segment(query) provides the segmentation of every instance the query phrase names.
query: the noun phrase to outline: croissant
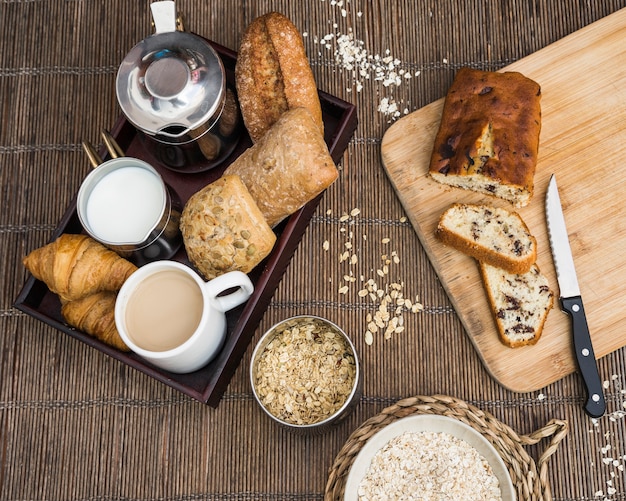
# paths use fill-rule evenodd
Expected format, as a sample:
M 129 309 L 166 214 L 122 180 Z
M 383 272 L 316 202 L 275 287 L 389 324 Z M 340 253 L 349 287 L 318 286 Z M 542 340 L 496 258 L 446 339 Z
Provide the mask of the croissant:
M 111 346 L 123 351 L 130 351 L 118 333 L 115 322 L 115 309 L 116 293 L 107 291 L 102 291 L 85 297 L 67 302 L 62 305 L 61 312 L 64 318 L 68 324 L 98 339 Z
M 23 260 L 24 265 L 34 277 L 44 282 L 52 292 L 58 294 L 62 303 L 90 295 L 100 291 L 110 291 L 117 292 L 128 277 L 137 269 L 135 265 L 121 257 L 113 251 L 85 235 L 62 234 L 58 239 L 29 253 Z

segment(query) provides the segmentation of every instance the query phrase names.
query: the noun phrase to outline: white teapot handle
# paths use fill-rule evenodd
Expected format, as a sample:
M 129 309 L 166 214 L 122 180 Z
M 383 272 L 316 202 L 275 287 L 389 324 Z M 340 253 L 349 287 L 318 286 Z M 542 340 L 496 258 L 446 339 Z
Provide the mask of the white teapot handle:
M 165 0 L 163 1 L 157 1 L 150 4 L 156 34 L 176 31 L 176 9 L 175 2 L 171 0 Z

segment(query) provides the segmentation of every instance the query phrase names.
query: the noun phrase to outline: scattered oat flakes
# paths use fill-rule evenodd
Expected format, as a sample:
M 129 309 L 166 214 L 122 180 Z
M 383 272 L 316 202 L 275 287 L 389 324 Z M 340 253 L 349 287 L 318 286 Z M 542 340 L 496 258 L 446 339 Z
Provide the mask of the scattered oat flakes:
M 599 489 L 594 493 L 594 497 L 606 501 L 610 500 L 607 496 L 614 496 L 618 493 L 618 487 L 624 487 L 624 477 L 623 473 L 626 469 L 626 452 L 618 450 L 610 443 L 615 437 L 612 423 L 618 422 L 626 417 L 626 401 L 622 401 L 621 405 L 614 412 L 607 412 L 601 419 L 591 419 L 593 429 L 587 430 L 591 433 L 595 433 L 602 437 L 607 442 L 600 449 L 602 456 L 597 464 L 606 468 L 608 477 L 605 481 L 605 489 Z M 603 387 L 606 391 L 613 392 L 617 395 L 624 395 L 621 377 L 616 374 L 612 374 L 610 381 L 606 380 L 603 383 Z M 621 437 L 617 437 L 616 441 L 621 448 Z M 615 484 L 616 481 L 620 482 L 619 486 Z M 612 497 L 610 499 L 616 499 Z
M 356 293 L 359 298 L 368 299 L 377 310 L 372 314 L 368 313 L 366 337 L 366 344 L 371 345 L 374 341 L 374 335 L 381 332 L 383 339 L 390 339 L 395 335 L 405 332 L 403 315 L 407 313 L 416 314 L 424 310 L 417 294 L 414 299 L 404 296 L 405 286 L 403 282 L 389 280 L 392 273 L 391 265 L 401 263 L 397 251 L 393 250 L 389 253 L 381 253 L 381 259 L 382 265 L 374 271 L 377 280 L 386 281 L 380 284 L 372 278 L 368 278 L 363 274 L 359 275 L 360 286 Z M 354 208 L 349 213 L 345 213 L 339 220 L 342 225 L 339 231 L 348 238 L 343 244 L 344 249 L 339 258 L 339 263 L 348 262 L 351 267 L 357 267 L 359 260 L 354 244 L 354 232 L 347 229 L 355 224 L 355 218 L 362 213 L 358 208 Z M 350 284 L 357 282 L 355 270 L 350 269 L 349 274 L 344 274 L 344 285 L 338 289 L 339 294 L 346 295 L 350 292 Z M 391 243 L 391 239 L 386 237 L 381 240 L 381 244 L 386 246 Z M 363 241 L 367 241 L 366 235 L 362 235 Z
M 398 58 L 393 57 L 389 49 L 382 54 L 371 54 L 365 45 L 364 41 L 356 39 L 352 26 L 347 27 L 347 33 L 341 33 L 338 24 L 333 24 L 334 32 L 320 37 L 313 37 L 313 42 L 327 52 L 332 52 L 335 63 L 351 76 L 352 82 L 346 87 L 346 92 L 361 92 L 367 82 L 375 81 L 380 83 L 384 89 L 389 89 L 390 94 L 381 98 L 377 110 L 381 113 L 388 116 L 393 120 L 404 114 L 408 114 L 409 110 L 402 100 L 396 101 L 393 91 L 412 78 L 420 75 L 420 71 L 409 71 Z M 342 18 L 348 17 L 348 9 L 335 3 L 334 7 L 339 7 Z M 357 12 L 357 19 L 362 18 L 363 12 Z M 317 55 L 324 57 L 321 49 Z

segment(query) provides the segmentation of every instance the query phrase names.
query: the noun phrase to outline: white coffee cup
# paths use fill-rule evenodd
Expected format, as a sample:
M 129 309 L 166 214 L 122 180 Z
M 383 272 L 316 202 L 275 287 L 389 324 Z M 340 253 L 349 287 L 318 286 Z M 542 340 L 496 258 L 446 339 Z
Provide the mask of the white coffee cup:
M 254 287 L 248 276 L 240 271 L 232 271 L 206 282 L 190 267 L 175 261 L 162 260 L 146 264 L 133 273 L 125 282 L 118 295 L 115 308 L 115 320 L 119 334 L 131 350 L 156 366 L 174 373 L 187 373 L 200 369 L 211 361 L 222 348 L 226 335 L 226 312 L 245 302 L 252 294 Z

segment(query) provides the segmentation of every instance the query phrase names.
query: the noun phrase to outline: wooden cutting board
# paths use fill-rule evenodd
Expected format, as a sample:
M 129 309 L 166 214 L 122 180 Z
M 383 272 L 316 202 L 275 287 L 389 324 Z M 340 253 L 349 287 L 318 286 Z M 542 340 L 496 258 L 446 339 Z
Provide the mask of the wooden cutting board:
M 577 370 L 572 348 L 569 317 L 559 309 L 558 287 L 547 234 L 544 206 L 547 185 L 552 172 L 556 176 L 596 356 L 601 357 L 626 345 L 626 329 L 622 321 L 626 315 L 626 9 L 623 9 L 503 69 L 518 71 L 539 83 L 542 89 L 542 125 L 534 197 L 528 206 L 518 211 L 538 241 L 538 264 L 556 294 L 555 307 L 550 313 L 541 339 L 535 346 L 511 349 L 500 343 L 476 264 L 472 259 L 441 244 L 433 235 L 440 214 L 453 202 L 484 203 L 512 208 L 510 204 L 495 198 L 441 185 L 427 177 L 432 145 L 441 117 L 443 98 L 402 118 L 390 127 L 383 137 L 381 151 L 383 165 L 469 336 L 489 372 L 503 386 L 518 392 L 535 391 Z M 601 378 L 608 379 L 610 374 L 601 374 Z

